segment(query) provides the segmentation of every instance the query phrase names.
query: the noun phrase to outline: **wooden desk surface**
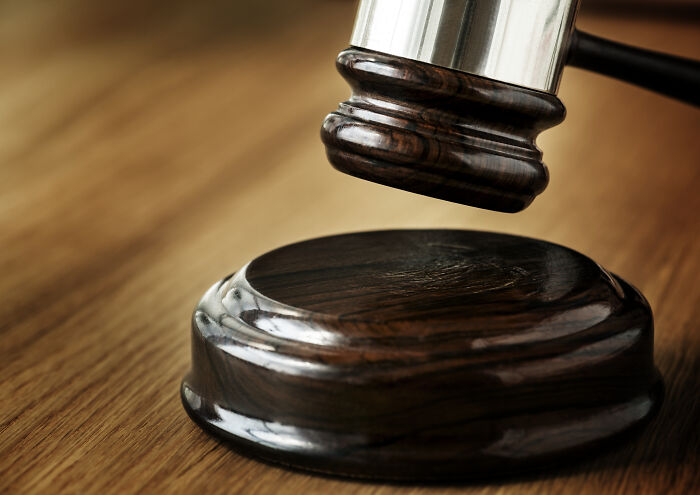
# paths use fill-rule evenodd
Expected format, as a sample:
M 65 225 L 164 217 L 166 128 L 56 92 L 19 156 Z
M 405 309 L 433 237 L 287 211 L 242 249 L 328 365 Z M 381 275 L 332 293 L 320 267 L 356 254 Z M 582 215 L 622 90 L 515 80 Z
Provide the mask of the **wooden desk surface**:
M 344 176 L 328 167 L 318 135 L 319 122 L 349 91 L 332 66 L 336 53 L 345 46 L 353 16 L 352 2 L 290 1 L 270 27 L 226 11 L 219 15 L 173 15 L 164 20 L 145 8 L 142 22 L 121 30 L 107 23 L 81 29 L 68 7 L 53 12 L 41 3 L 5 3 L 0 28 L 0 208 L 0 492 L 328 494 L 533 494 L 692 493 L 700 487 L 700 235 L 700 111 L 654 94 L 573 69 L 566 70 L 560 95 L 569 110 L 568 120 L 540 139 L 551 174 L 550 188 L 525 212 L 514 215 L 486 212 L 405 193 Z M 451 487 L 374 485 L 314 477 L 268 466 L 239 456 L 189 421 L 178 397 L 179 382 L 190 365 L 189 320 L 193 305 L 209 285 L 262 252 L 297 240 L 332 233 L 381 228 L 430 226 L 495 230 L 538 237 L 578 249 L 638 286 L 650 300 L 657 322 L 656 356 L 667 383 L 667 398 L 658 418 L 635 442 L 574 467 L 530 479 Z M 639 18 L 624 20 L 582 15 L 579 27 L 632 43 L 700 58 L 700 28 L 690 22 Z

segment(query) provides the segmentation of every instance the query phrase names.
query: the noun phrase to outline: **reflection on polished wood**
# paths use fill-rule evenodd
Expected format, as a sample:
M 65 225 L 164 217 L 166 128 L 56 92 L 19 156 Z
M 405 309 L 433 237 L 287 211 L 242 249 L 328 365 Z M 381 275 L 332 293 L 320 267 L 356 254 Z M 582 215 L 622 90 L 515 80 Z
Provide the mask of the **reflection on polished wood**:
M 320 121 L 349 91 L 333 66 L 337 53 L 346 47 L 354 13 L 353 2 L 317 1 L 281 2 L 274 29 L 267 30 L 253 1 L 247 17 L 168 9 L 142 13 L 139 23 L 78 29 L 86 9 L 55 10 L 80 1 L 64 2 L 6 2 L 2 8 L 0 38 L 8 49 L 0 52 L 0 356 L 0 492 L 144 493 L 149 492 L 291 494 L 613 494 L 694 493 L 700 482 L 700 399 L 699 264 L 700 111 L 668 99 L 576 69 L 566 69 L 559 96 L 569 112 L 566 120 L 539 138 L 551 173 L 548 189 L 525 211 L 511 216 L 452 204 L 361 181 L 332 170 L 317 134 Z M 478 229 L 526 235 L 566 245 L 586 254 L 639 288 L 647 296 L 655 316 L 655 356 L 668 390 L 660 413 L 637 440 L 578 465 L 543 475 L 463 486 L 402 486 L 347 482 L 278 469 L 243 457 L 197 428 L 184 413 L 178 397 L 179 382 L 191 365 L 189 317 L 193 306 L 211 283 L 264 252 L 301 239 L 351 231 L 407 227 Z M 645 47 L 700 59 L 700 34 L 695 24 L 659 19 L 617 19 L 582 15 L 580 29 Z

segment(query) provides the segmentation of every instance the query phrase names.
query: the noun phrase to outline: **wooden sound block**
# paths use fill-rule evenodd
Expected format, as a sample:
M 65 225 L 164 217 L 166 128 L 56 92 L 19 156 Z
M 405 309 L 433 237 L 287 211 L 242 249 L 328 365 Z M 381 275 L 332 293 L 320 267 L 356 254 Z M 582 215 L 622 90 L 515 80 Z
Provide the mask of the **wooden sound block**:
M 182 398 L 189 415 L 205 429 L 231 441 L 238 451 L 295 467 L 341 475 L 385 479 L 430 480 L 477 477 L 539 469 L 599 448 L 650 418 L 662 399 L 662 384 L 653 362 L 653 319 L 647 302 L 633 287 L 575 251 L 543 241 L 485 232 L 440 230 L 372 231 L 322 238 L 290 245 L 264 254 L 211 288 L 193 313 L 192 369 L 182 382 Z

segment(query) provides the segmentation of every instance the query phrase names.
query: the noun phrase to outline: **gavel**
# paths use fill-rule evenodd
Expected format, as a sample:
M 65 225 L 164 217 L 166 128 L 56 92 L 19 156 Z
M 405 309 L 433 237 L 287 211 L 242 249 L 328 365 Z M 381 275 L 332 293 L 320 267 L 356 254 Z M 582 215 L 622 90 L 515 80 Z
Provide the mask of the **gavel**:
M 352 96 L 327 117 L 320 132 L 331 164 L 342 172 L 385 185 L 449 201 L 504 212 L 515 212 L 525 209 L 546 187 L 550 176 L 535 141 L 541 132 L 563 121 L 567 110 L 556 95 L 565 64 L 614 77 L 695 105 L 700 105 L 700 62 L 623 45 L 575 30 L 575 22 L 580 0 L 361 0 L 350 48 L 340 53 L 336 67 L 352 87 Z
M 654 323 L 650 305 L 637 289 L 581 253 L 541 240 L 489 232 L 462 230 L 421 229 L 372 231 L 330 236 L 295 243 L 266 252 L 210 288 L 198 303 L 192 318 L 192 367 L 180 386 L 184 407 L 197 423 L 244 454 L 316 472 L 369 479 L 438 481 L 518 474 L 549 468 L 611 446 L 652 419 L 663 400 L 663 380 L 654 363 Z M 700 73 L 696 62 L 627 47 L 574 31 L 577 0 L 362 0 L 351 47 L 340 54 L 337 67 L 353 88 L 352 97 L 326 119 L 321 132 L 331 163 L 341 171 L 375 182 L 460 203 L 508 212 L 524 209 L 547 184 L 548 174 L 534 141 L 541 131 L 562 121 L 566 110 L 556 94 L 563 66 L 567 63 L 622 78 L 697 105 Z

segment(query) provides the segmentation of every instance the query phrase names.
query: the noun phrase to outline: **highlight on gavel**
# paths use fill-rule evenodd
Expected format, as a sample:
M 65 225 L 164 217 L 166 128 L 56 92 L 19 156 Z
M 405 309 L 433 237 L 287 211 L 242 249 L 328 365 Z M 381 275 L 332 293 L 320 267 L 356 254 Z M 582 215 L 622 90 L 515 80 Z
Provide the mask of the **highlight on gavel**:
M 579 0 L 419 0 L 407 2 L 395 0 L 361 0 L 350 48 L 338 55 L 337 68 L 352 88 L 352 97 L 326 118 L 321 133 L 331 164 L 340 171 L 381 184 L 458 203 L 504 212 L 516 212 L 526 208 L 547 185 L 549 176 L 535 141 L 539 133 L 563 121 L 567 111 L 556 95 L 565 64 L 611 76 L 695 105 L 700 104 L 700 62 L 632 47 L 593 36 L 574 29 Z

